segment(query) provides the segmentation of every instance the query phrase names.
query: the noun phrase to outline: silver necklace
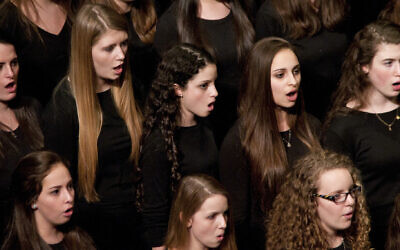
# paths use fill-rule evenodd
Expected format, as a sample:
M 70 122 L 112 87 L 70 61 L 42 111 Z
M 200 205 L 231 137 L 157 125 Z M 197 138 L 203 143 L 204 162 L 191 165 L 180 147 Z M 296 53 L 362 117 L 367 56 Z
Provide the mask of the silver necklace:
M 291 131 L 289 128 L 288 133 L 288 135 L 287 140 L 284 135 L 283 133 L 282 135 L 282 140 L 286 147 L 290 148 L 291 146 Z

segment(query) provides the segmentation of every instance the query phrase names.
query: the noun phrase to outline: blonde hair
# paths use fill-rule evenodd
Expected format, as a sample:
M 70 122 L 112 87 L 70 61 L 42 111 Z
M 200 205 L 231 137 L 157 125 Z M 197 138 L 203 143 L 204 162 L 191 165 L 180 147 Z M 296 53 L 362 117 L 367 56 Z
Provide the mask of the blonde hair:
M 127 24 L 125 18 L 106 6 L 91 4 L 87 4 L 82 7 L 78 14 L 72 29 L 71 40 L 71 54 L 69 75 L 72 91 L 76 101 L 79 126 L 78 176 L 78 192 L 89 202 L 98 201 L 98 196 L 94 188 L 98 158 L 97 140 L 101 130 L 103 118 L 101 108 L 96 95 L 96 75 L 93 64 L 92 53 L 92 47 L 97 41 L 102 34 L 109 30 L 116 30 L 127 31 Z M 126 123 L 131 139 L 131 151 L 130 158 L 137 167 L 139 155 L 140 138 L 142 133 L 141 124 L 141 114 L 135 103 L 131 79 L 130 67 L 127 65 L 123 74 L 111 87 L 111 91 L 117 111 Z
M 202 174 L 187 176 L 182 179 L 177 192 L 171 209 L 166 239 L 165 244 L 168 249 L 182 249 L 187 246 L 190 237 L 187 228 L 187 223 L 192 216 L 198 211 L 207 198 L 217 194 L 225 196 L 228 200 L 228 207 L 229 205 L 229 199 L 228 194 L 224 187 L 216 180 L 210 176 Z M 224 239 L 221 244 L 217 249 L 224 250 L 237 250 L 234 231 L 233 223 L 231 214 L 229 212 L 228 216 L 227 225 Z
M 285 182 L 275 200 L 269 218 L 266 222 L 267 232 L 267 249 L 329 249 L 327 235 L 320 225 L 320 220 L 317 214 L 317 206 L 312 194 L 318 192 L 318 181 L 321 175 L 325 172 L 334 169 L 347 169 L 352 177 L 354 183 L 361 186 L 361 181 L 357 170 L 349 158 L 338 154 L 321 150 L 310 153 L 296 163 L 292 171 L 288 174 Z M 340 232 L 344 239 L 346 246 L 350 249 L 369 249 L 370 244 L 369 239 L 370 224 L 364 195 L 361 194 L 356 197 L 356 203 L 354 209 L 354 217 L 350 227 Z

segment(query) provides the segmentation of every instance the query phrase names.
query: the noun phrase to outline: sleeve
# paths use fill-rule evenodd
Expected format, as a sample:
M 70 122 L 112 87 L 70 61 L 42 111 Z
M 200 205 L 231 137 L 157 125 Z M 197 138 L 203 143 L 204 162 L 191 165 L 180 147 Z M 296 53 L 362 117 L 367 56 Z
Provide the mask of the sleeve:
M 265 1 L 263 5 L 260 8 L 257 14 L 255 23 L 256 39 L 257 41 L 263 38 L 272 36 L 283 37 L 284 37 L 282 26 L 280 18 L 278 14 L 270 2 L 271 1 Z
M 146 231 L 146 237 L 149 244 L 153 247 L 162 246 L 167 232 L 171 200 L 170 175 L 170 162 L 168 161 L 162 136 L 160 131 L 155 131 L 149 135 L 144 142 L 140 161 L 140 166 L 142 169 L 144 194 L 143 201 L 143 221 Z
M 160 56 L 161 55 L 170 48 L 176 44 L 179 43 L 179 39 L 177 27 L 176 17 L 173 12 L 175 5 L 173 4 L 161 17 L 157 24 L 157 27 L 154 39 L 154 47 Z
M 244 155 L 243 154 L 239 134 L 239 128 L 237 122 L 228 133 L 223 142 L 220 150 L 219 165 L 219 170 L 220 180 L 227 190 L 230 196 L 232 213 L 235 226 L 236 239 L 238 244 L 239 249 L 246 249 L 246 243 L 248 244 L 250 227 L 249 223 L 250 213 L 250 176 Z
M 76 179 L 77 174 L 76 170 L 78 154 L 78 138 L 79 128 L 76 108 L 75 101 L 70 92 L 60 88 L 56 88 L 54 95 L 45 109 L 42 117 L 44 141 L 45 148 L 55 152 L 69 161 L 71 168 L 71 174 Z

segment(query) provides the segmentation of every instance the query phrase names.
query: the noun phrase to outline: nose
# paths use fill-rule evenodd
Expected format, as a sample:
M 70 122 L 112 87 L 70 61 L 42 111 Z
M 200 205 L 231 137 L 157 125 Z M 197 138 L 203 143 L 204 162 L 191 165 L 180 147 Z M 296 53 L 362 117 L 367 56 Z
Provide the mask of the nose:
M 400 61 L 397 61 L 396 66 L 395 72 L 396 76 L 400 76 Z
M 5 67 L 5 73 L 6 77 L 10 78 L 14 78 L 15 74 L 15 69 L 9 64 L 4 65 Z
M 122 61 L 123 60 L 125 59 L 125 52 L 121 46 L 118 46 L 116 53 L 117 53 L 117 59 Z
M 345 203 L 347 206 L 353 206 L 355 203 L 355 197 L 354 197 L 350 194 L 348 194 Z
M 74 190 L 72 189 L 70 190 L 66 190 L 65 195 L 65 199 L 66 203 L 72 203 L 74 199 Z
M 223 229 L 225 229 L 227 225 L 227 216 L 222 214 L 222 215 L 219 216 L 218 221 L 218 228 Z
M 218 92 L 216 88 L 215 84 L 212 84 L 212 86 L 210 86 L 211 96 L 213 97 L 217 97 L 218 96 Z
M 288 85 L 295 86 L 296 86 L 298 81 L 296 75 L 292 73 L 290 75 L 289 73 Z

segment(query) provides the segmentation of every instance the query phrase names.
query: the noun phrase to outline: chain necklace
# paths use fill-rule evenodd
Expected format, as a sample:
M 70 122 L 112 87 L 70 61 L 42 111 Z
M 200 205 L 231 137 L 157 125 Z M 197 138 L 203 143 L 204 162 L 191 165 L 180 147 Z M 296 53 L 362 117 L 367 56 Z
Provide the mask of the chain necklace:
M 380 122 L 387 126 L 389 131 L 392 131 L 392 127 L 396 121 L 400 119 L 400 117 L 398 113 L 398 108 L 396 109 L 396 113 L 395 117 L 391 123 L 388 123 L 382 119 L 378 113 L 375 113 L 376 116 Z
M 286 147 L 290 148 L 291 146 L 291 131 L 289 128 L 288 133 L 288 135 L 287 140 L 284 135 L 283 133 L 282 135 L 282 140 L 284 143 Z

